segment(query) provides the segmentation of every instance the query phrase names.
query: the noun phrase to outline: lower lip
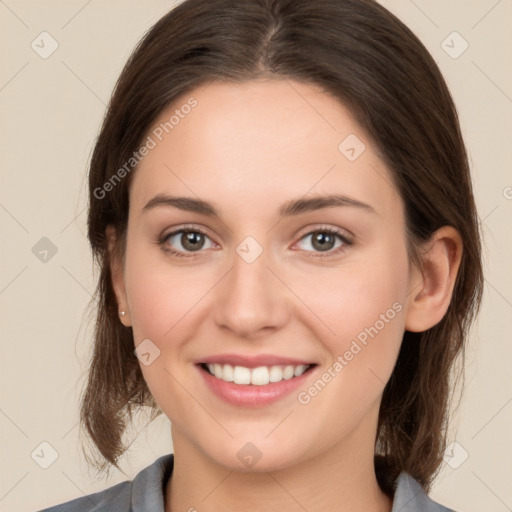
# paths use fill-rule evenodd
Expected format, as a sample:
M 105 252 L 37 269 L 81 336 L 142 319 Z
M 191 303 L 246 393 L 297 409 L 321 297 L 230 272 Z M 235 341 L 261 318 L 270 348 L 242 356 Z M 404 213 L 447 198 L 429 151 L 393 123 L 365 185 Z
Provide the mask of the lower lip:
M 314 370 L 314 368 L 310 368 L 300 376 L 278 382 L 260 386 L 256 385 L 239 385 L 232 382 L 227 382 L 215 377 L 198 365 L 198 370 L 204 378 L 207 385 L 212 392 L 225 401 L 233 405 L 259 407 L 273 403 L 288 395 L 301 386 Z

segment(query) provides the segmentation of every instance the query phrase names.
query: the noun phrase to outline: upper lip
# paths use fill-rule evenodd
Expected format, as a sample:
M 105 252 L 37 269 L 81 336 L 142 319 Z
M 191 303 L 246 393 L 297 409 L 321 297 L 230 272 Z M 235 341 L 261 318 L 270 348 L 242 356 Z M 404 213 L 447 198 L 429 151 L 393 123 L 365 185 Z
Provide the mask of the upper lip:
M 246 356 L 234 354 L 218 354 L 201 359 L 196 361 L 196 364 L 229 364 L 233 366 L 241 366 L 249 368 L 254 368 L 264 366 L 286 366 L 290 365 L 294 366 L 303 365 L 311 365 L 315 363 L 306 360 L 267 354 L 262 354 L 250 356 Z

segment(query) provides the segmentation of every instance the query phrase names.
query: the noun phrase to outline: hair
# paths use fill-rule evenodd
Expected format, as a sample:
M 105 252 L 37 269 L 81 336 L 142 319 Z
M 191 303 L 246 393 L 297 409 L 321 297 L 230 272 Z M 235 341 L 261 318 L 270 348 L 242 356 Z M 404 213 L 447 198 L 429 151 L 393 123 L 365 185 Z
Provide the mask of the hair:
M 199 86 L 214 81 L 237 83 L 263 78 L 290 79 L 318 86 L 347 106 L 388 167 L 405 206 L 407 240 L 410 259 L 421 264 L 419 248 L 441 226 L 453 226 L 463 239 L 463 253 L 450 304 L 443 320 L 423 333 L 405 332 L 394 371 L 383 392 L 375 444 L 375 468 L 380 487 L 391 496 L 399 473 L 406 470 L 427 492 L 440 466 L 445 447 L 451 392 L 451 376 L 480 305 L 483 281 L 479 224 L 473 195 L 468 159 L 453 99 L 437 66 L 423 44 L 399 19 L 373 0 L 185 0 L 160 19 L 139 42 L 118 79 L 90 160 L 88 234 L 94 259 L 100 270 L 95 296 L 96 318 L 93 349 L 87 381 L 81 400 L 80 420 L 100 455 L 94 463 L 102 472 L 127 450 L 122 438 L 133 412 L 147 406 L 155 417 L 162 413 L 148 389 L 136 357 L 132 330 L 119 323 L 118 306 L 112 284 L 111 259 L 124 255 L 129 205 L 129 188 L 136 166 L 105 193 L 106 186 L 139 148 L 158 115 L 178 98 Z M 113 226 L 118 236 L 113 252 L 109 252 L 106 226 Z

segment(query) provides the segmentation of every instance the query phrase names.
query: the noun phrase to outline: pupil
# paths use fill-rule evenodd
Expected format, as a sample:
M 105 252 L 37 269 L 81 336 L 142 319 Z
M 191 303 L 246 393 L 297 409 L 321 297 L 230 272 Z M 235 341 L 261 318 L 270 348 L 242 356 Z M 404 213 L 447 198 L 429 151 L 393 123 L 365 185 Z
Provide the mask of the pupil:
M 182 244 L 186 249 L 195 250 L 201 249 L 204 244 L 203 234 L 195 232 L 187 232 L 182 235 Z
M 188 232 L 183 234 L 182 239 L 182 246 L 193 251 L 201 249 L 204 244 L 204 239 L 202 234 L 197 232 Z M 326 251 L 332 248 L 332 244 L 334 243 L 334 236 L 328 233 L 317 232 L 313 239 L 313 245 L 318 249 L 322 251 Z
M 325 251 L 331 249 L 334 241 L 333 235 L 326 233 L 317 232 L 317 235 L 313 237 L 313 245 L 318 249 Z

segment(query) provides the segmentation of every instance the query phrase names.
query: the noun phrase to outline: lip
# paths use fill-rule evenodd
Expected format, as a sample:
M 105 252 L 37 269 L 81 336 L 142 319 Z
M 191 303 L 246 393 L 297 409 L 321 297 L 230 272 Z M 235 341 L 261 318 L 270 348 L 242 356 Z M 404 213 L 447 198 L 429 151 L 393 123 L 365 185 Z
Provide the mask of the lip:
M 300 387 L 304 387 L 306 381 L 317 368 L 317 365 L 312 366 L 304 373 L 298 377 L 294 377 L 290 379 L 261 386 L 248 384 L 249 385 L 241 385 L 219 379 L 212 375 L 198 362 L 195 366 L 211 392 L 228 404 L 240 407 L 260 408 L 272 404 L 289 395 Z M 266 366 L 268 364 L 261 364 L 249 367 Z M 227 364 L 232 364 L 223 359 L 221 360 Z M 239 365 L 243 366 L 247 364 L 247 361 Z M 299 363 L 290 363 L 291 364 L 309 364 L 308 363 Z M 217 362 L 221 361 L 216 356 Z M 276 365 L 285 363 L 273 363 Z M 215 363 L 209 359 L 208 362 Z
M 196 365 L 203 363 L 206 364 L 229 364 L 233 366 L 241 366 L 249 368 L 254 368 L 262 366 L 286 366 L 291 365 L 295 366 L 302 365 L 313 365 L 317 363 L 311 361 L 279 356 L 278 355 L 262 354 L 251 356 L 245 356 L 237 354 L 218 354 L 195 361 Z

